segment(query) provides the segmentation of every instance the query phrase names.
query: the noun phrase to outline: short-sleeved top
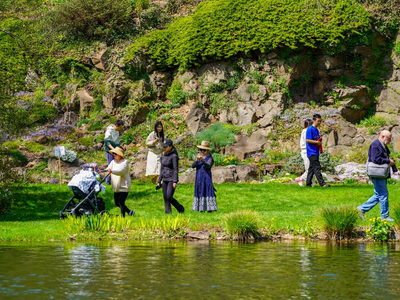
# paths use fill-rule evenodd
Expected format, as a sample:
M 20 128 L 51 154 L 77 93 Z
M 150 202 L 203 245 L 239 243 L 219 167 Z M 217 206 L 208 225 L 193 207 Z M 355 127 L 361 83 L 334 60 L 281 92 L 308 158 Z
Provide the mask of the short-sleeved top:
M 320 138 L 318 129 L 311 125 L 307 130 L 306 135 L 306 140 L 314 140 L 316 141 Z M 309 157 L 313 155 L 315 155 L 319 156 L 320 152 L 319 153 L 319 148 L 314 144 L 306 143 L 307 155 L 307 157 Z

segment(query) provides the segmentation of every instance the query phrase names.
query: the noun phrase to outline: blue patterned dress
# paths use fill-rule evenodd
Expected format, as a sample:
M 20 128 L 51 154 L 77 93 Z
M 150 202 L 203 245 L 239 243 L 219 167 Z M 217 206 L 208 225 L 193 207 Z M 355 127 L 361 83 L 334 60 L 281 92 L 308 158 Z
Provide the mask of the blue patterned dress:
M 196 175 L 194 195 L 193 205 L 192 210 L 202 212 L 207 211 L 209 212 L 217 210 L 217 207 L 215 191 L 212 180 L 211 168 L 214 162 L 211 154 L 207 154 L 202 160 L 196 161 L 192 164 L 192 168 L 196 168 Z

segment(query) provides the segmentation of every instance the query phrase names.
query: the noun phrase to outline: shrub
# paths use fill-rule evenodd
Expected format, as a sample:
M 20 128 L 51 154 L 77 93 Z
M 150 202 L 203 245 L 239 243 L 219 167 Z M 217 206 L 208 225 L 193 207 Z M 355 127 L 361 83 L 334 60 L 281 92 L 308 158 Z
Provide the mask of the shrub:
M 328 2 L 301 0 L 274 0 L 256 1 L 234 0 L 219 0 L 213 1 L 201 2 L 191 16 L 179 18 L 164 30 L 154 32 L 141 38 L 134 44 L 129 47 L 124 62 L 129 62 L 144 51 L 156 65 L 158 69 L 174 68 L 179 66 L 182 70 L 205 62 L 209 59 L 216 61 L 226 59 L 242 53 L 250 53 L 254 51 L 267 52 L 278 47 L 298 48 L 299 46 L 314 47 L 320 42 L 328 44 L 336 44 L 346 37 L 358 34 L 370 26 L 370 17 L 361 5 L 355 3 L 351 0 Z
M 216 115 L 218 114 L 219 110 L 223 109 L 227 109 L 235 106 L 235 101 L 229 98 L 226 94 L 222 93 L 216 93 L 210 95 L 210 105 L 209 110 L 211 114 Z
M 319 212 L 323 222 L 323 227 L 332 238 L 343 238 L 345 234 L 350 235 L 358 220 L 359 216 L 359 212 L 354 207 L 350 206 L 341 206 L 339 207 L 323 207 Z
M 88 147 L 93 147 L 94 143 L 94 136 L 89 136 L 87 137 L 82 137 L 78 139 L 78 143 L 81 145 Z
M 46 147 L 36 142 L 32 141 L 27 141 L 29 142 L 24 142 L 23 145 L 29 152 L 42 152 L 46 150 Z
M 2 144 L 2 148 L 5 149 L 7 148 L 9 150 L 14 150 L 19 148 L 20 142 L 16 140 L 14 140 L 12 141 L 5 142 Z
M 95 131 L 103 129 L 104 125 L 105 124 L 101 121 L 96 121 L 98 122 L 93 123 L 88 126 L 88 130 L 91 131 Z
M 97 143 L 101 143 L 103 142 L 105 137 L 105 133 L 101 133 L 103 134 L 99 134 L 95 139 L 96 144 Z
M 185 97 L 182 85 L 181 84 L 179 81 L 174 81 L 171 86 L 167 94 L 167 98 L 172 101 L 173 107 L 178 107 L 185 103 Z
M 20 151 L 16 150 L 11 150 L 7 152 L 7 155 L 11 157 L 12 157 L 14 163 L 20 164 L 22 165 L 26 165 L 28 162 L 28 160 Z
M 215 123 L 212 125 L 207 129 L 202 131 L 197 134 L 197 140 L 200 142 L 204 140 L 205 141 L 209 141 L 213 149 L 222 149 L 226 147 L 224 146 L 230 145 L 236 142 L 234 135 L 231 131 L 223 127 L 224 126 L 220 123 Z
M 357 124 L 357 127 L 363 127 L 372 128 L 376 130 L 380 127 L 387 125 L 388 123 L 392 123 L 392 121 L 382 116 L 377 115 L 373 115 L 371 116 L 366 118 L 362 120 L 361 120 L 359 124 Z
M 373 218 L 368 221 L 373 221 L 371 228 L 366 230 L 367 236 L 375 240 L 376 241 L 387 241 L 390 237 L 390 236 L 393 232 L 393 231 L 390 227 L 390 226 L 386 220 L 381 220 L 381 216 L 377 218 Z
M 226 215 L 223 217 L 224 227 L 228 234 L 230 234 L 234 239 L 243 240 L 255 238 L 259 236 L 260 234 L 261 219 L 259 213 L 248 210 L 244 210 L 242 211 L 234 212 Z
M 66 33 L 67 37 L 74 39 L 93 40 L 99 40 L 112 41 L 133 29 L 133 23 L 131 18 L 132 12 L 132 8 L 128 0 L 117 1 L 109 0 L 70 0 L 68 1 L 59 1 L 54 8 L 49 14 L 50 20 L 50 26 L 61 32 Z
M 83 119 L 77 123 L 77 127 L 79 128 L 80 127 L 84 124 L 86 124 L 90 123 L 90 120 L 86 119 Z

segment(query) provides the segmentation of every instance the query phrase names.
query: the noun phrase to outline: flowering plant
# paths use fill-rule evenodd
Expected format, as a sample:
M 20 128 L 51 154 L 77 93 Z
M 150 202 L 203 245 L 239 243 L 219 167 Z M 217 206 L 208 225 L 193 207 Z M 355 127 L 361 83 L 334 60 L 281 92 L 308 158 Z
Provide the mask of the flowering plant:
M 226 166 L 227 165 L 234 165 L 238 163 L 238 161 L 236 157 L 234 156 L 230 156 L 232 157 L 227 157 L 223 160 L 223 164 Z
M 372 227 L 366 230 L 367 236 L 375 240 L 376 241 L 387 241 L 390 237 L 391 234 L 394 233 L 390 226 L 386 220 L 381 220 L 381 216 L 377 218 L 370 219 L 368 220 L 373 222 L 373 223 Z
M 75 151 L 69 150 L 65 150 L 65 155 L 60 156 L 60 158 L 62 161 L 72 163 L 77 157 L 77 153 Z

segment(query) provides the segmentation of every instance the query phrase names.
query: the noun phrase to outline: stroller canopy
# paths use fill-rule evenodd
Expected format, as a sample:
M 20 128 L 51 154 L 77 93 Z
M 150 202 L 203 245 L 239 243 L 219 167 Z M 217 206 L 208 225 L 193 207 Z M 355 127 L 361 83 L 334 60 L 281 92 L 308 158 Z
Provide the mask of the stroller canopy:
M 68 187 L 76 187 L 80 189 L 83 193 L 87 194 L 90 190 L 91 186 L 95 183 L 99 184 L 95 175 L 93 171 L 89 170 L 81 170 L 79 173 L 74 176 L 68 184 Z M 96 188 L 97 192 L 100 188 L 96 186 Z

